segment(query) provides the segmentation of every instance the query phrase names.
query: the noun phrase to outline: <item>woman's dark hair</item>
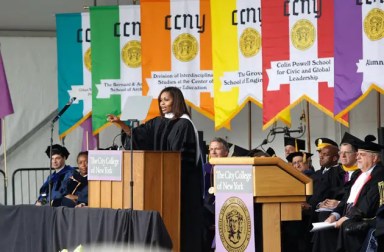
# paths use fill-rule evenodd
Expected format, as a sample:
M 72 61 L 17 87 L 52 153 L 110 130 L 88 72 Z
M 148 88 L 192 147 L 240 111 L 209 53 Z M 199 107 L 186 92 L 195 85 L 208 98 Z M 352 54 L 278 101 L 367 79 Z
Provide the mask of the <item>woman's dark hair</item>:
M 172 110 L 173 115 L 174 113 L 175 118 L 179 118 L 184 114 L 188 114 L 186 115 L 190 116 L 184 97 L 180 89 L 176 87 L 165 87 L 160 93 L 158 97 L 158 104 L 161 115 L 162 116 L 164 116 L 160 106 L 161 95 L 165 92 L 168 92 L 173 99 Z
M 84 152 L 79 152 L 77 156 L 76 161 L 78 161 L 79 157 L 82 156 L 88 156 L 88 151 L 82 151 Z

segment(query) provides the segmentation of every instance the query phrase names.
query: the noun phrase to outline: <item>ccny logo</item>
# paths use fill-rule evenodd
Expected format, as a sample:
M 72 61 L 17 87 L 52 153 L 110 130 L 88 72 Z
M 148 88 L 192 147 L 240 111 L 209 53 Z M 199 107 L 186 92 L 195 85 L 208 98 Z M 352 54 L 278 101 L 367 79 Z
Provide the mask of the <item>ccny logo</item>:
M 220 238 L 226 250 L 230 252 L 237 252 L 244 251 L 247 247 L 249 243 L 251 235 L 251 224 L 250 215 L 248 210 L 244 202 L 240 198 L 236 197 L 231 197 L 225 201 L 220 211 L 219 218 L 219 230 Z

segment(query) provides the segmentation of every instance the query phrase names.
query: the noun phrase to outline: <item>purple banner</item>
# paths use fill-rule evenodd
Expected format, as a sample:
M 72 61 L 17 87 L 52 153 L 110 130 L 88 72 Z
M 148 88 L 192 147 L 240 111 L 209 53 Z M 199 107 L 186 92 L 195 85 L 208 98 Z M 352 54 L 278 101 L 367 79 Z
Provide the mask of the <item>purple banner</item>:
M 13 113 L 14 112 L 10 94 L 8 87 L 8 84 L 6 76 L 5 71 L 3 60 L 2 58 L 1 51 L 0 52 L 0 118 L 1 120 L 2 119 L 6 116 Z M 1 123 L 0 119 L 0 144 L 1 146 L 2 140 Z
M 338 0 L 334 1 L 335 7 L 334 19 L 335 25 L 335 54 L 334 58 L 335 66 L 335 98 L 334 109 L 336 117 L 340 117 L 348 112 L 353 107 L 349 107 L 362 95 L 361 87 L 363 79 L 363 73 L 357 73 L 357 63 L 363 58 L 362 37 L 362 18 L 361 5 L 356 5 L 356 1 L 346 0 Z
M 9 90 L 8 88 L 8 84 L 5 72 L 4 65 L 1 53 L 0 51 L 0 118 L 2 118 L 14 112 L 12 103 Z
M 83 134 L 82 151 L 93 150 L 97 150 L 98 148 L 98 135 L 94 136 L 92 133 L 92 116 L 89 116 L 81 125 L 81 126 L 83 129 Z

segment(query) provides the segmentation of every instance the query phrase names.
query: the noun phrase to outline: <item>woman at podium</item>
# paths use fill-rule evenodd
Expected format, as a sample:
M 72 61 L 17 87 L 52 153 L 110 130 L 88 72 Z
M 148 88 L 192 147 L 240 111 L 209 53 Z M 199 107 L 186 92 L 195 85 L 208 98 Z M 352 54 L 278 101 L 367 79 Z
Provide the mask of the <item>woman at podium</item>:
M 202 173 L 200 161 L 200 150 L 198 144 L 198 133 L 192 122 L 181 90 L 175 87 L 168 87 L 163 89 L 158 97 L 160 115 L 133 129 L 127 125 L 115 115 L 108 115 L 107 120 L 119 126 L 128 135 L 132 137 L 133 144 L 133 148 L 139 150 L 181 151 L 181 221 L 180 240 L 181 251 L 202 251 Z

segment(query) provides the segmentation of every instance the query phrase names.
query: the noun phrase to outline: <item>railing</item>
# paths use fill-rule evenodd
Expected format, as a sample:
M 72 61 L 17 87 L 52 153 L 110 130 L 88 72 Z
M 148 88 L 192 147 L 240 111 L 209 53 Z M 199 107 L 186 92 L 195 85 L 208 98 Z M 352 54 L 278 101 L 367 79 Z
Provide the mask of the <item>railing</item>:
M 0 186 L 2 186 L 4 191 L 4 195 L 2 199 L 0 201 L 1 204 L 7 205 L 7 189 L 5 181 L 5 172 L 2 170 L 0 170 Z M 2 175 L 2 180 L 1 178 Z
M 39 195 L 39 190 L 48 176 L 49 174 L 49 168 L 21 168 L 14 171 L 12 175 L 12 199 L 13 205 L 20 204 L 34 204 L 37 199 Z

